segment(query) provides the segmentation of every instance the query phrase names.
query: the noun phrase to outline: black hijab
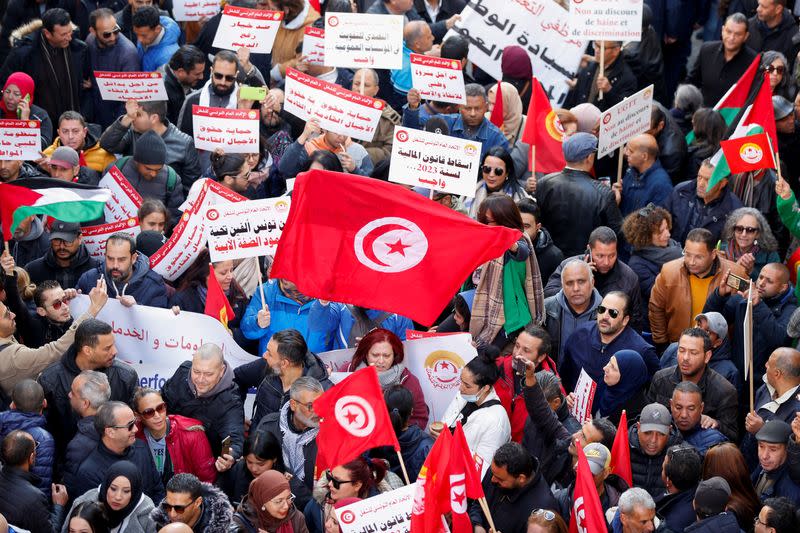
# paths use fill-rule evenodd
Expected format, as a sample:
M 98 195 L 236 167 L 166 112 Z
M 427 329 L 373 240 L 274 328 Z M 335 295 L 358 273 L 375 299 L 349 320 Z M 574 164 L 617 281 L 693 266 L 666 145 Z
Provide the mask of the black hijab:
M 142 484 L 142 477 L 137 467 L 132 463 L 128 461 L 120 461 L 113 464 L 107 471 L 105 478 L 101 485 L 98 500 L 105 505 L 108 525 L 110 529 L 114 528 L 124 521 L 127 516 L 132 513 L 138 504 L 142 496 L 143 491 Z M 109 487 L 114 480 L 120 476 L 128 479 L 131 487 L 131 499 L 127 506 L 117 511 L 111 509 L 107 500 L 107 492 Z

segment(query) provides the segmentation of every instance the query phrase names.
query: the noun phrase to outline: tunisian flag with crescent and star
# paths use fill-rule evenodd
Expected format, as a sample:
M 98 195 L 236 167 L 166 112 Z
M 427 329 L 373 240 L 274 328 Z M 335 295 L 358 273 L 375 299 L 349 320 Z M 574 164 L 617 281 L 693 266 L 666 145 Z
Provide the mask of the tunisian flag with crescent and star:
M 603 531 L 607 531 L 605 518 L 591 471 L 582 446 L 576 440 L 575 445 L 578 457 L 571 513 L 569 533 L 577 533 Z
M 465 279 L 481 264 L 501 256 L 522 235 L 518 230 L 484 225 L 399 185 L 354 175 L 321 170 L 313 170 L 299 175 L 295 183 L 290 210 L 275 257 L 270 277 L 292 281 L 307 296 L 361 306 L 407 316 L 424 325 L 430 325 L 447 305 Z

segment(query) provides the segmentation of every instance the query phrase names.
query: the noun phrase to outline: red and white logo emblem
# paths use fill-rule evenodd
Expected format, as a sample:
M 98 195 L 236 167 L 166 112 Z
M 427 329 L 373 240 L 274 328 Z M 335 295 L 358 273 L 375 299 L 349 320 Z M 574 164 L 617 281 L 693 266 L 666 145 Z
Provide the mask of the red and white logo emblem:
M 451 508 L 453 512 L 457 514 L 465 514 L 467 511 L 467 499 L 466 494 L 465 474 L 450 474 L 450 492 Z
M 356 518 L 355 514 L 350 510 L 343 510 L 340 514 L 340 521 L 346 524 L 350 524 L 354 522 Z
M 750 164 L 755 164 L 761 161 L 763 157 L 763 152 L 761 148 L 758 144 L 750 142 L 746 142 L 740 147 L 739 154 L 742 160 Z
M 347 432 L 356 437 L 361 438 L 368 436 L 374 429 L 376 424 L 374 411 L 371 405 L 362 397 L 353 395 L 348 395 L 338 399 L 334 407 L 334 415 L 336 420 Z
M 369 268 L 380 272 L 393 273 L 405 271 L 419 264 L 426 255 L 428 248 L 428 242 L 426 236 L 418 226 L 409 220 L 398 217 L 386 217 L 371 221 L 360 229 L 355 236 L 354 243 L 355 254 L 360 262 Z

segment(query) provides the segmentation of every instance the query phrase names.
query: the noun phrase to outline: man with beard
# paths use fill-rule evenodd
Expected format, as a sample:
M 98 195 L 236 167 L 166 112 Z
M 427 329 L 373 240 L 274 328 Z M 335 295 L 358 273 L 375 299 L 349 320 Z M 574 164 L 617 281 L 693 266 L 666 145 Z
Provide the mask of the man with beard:
M 167 308 L 166 286 L 161 276 L 150 270 L 148 258 L 142 254 L 137 253 L 135 241 L 131 236 L 125 233 L 116 233 L 109 237 L 106 244 L 105 263 L 85 272 L 78 281 L 76 288 L 85 294 L 96 285 L 98 279 L 105 278 L 109 297 L 118 299 L 126 307 L 131 307 L 136 304 Z
M 206 63 L 205 55 L 195 45 L 183 45 L 173 54 L 168 63 L 158 70 L 163 76 L 168 99 L 167 119 L 173 124 L 177 124 L 178 116 L 187 95 L 194 90 L 195 85 L 203 79 Z
M 82 242 L 81 229 L 79 224 L 59 221 L 55 221 L 51 227 L 50 238 L 50 248 L 45 255 L 30 262 L 25 267 L 33 283 L 39 284 L 49 280 L 54 280 L 63 288 L 74 288 L 83 273 L 96 267 L 101 263 L 96 259 L 90 256 L 87 248 Z
M 223 50 L 214 55 L 209 81 L 200 89 L 187 96 L 179 115 L 177 124 L 180 129 L 188 135 L 193 138 L 193 127 L 192 106 L 197 105 L 230 109 L 237 109 L 237 92 L 238 86 L 236 79 L 239 63 L 237 56 L 233 51 Z

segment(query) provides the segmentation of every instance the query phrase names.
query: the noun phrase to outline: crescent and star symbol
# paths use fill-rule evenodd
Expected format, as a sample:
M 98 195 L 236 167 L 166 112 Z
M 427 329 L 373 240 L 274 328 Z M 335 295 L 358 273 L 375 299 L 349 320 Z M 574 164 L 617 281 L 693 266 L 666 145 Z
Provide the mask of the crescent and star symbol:
M 428 248 L 428 241 L 425 235 L 417 225 L 406 219 L 398 217 L 387 217 L 373 220 L 362 227 L 356 234 L 354 241 L 354 250 L 359 261 L 368 268 L 381 272 L 393 273 L 405 271 L 419 264 L 426 255 Z

